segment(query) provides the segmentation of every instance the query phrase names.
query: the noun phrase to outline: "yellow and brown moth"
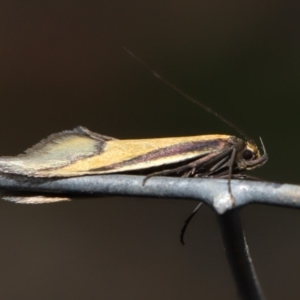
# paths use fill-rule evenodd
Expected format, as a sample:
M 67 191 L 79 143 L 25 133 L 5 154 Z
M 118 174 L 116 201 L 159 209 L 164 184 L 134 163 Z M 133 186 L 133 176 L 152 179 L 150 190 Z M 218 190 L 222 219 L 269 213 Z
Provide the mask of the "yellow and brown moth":
M 220 134 L 180 137 L 121 140 L 95 133 L 83 127 L 78 127 L 72 130 L 65 131 L 51 135 L 20 155 L 13 157 L 0 157 L 0 173 L 19 175 L 33 177 L 68 177 L 98 174 L 122 173 L 140 171 L 144 174 L 149 175 L 155 170 L 162 175 L 180 175 L 188 177 L 195 177 L 227 175 L 232 159 L 232 173 L 236 174 L 262 166 L 267 161 L 267 153 L 261 155 L 256 145 L 250 141 L 245 141 L 234 136 Z
M 83 127 L 78 127 L 72 130 L 65 131 L 51 135 L 20 155 L 13 157 L 0 157 L 0 173 L 5 174 L 39 178 L 52 177 L 69 177 L 98 174 L 128 173 L 133 174 L 143 174 L 148 176 L 159 175 L 168 175 L 188 177 L 223 177 L 234 176 L 246 170 L 250 170 L 262 166 L 267 160 L 267 155 L 265 151 L 262 155 L 255 144 L 251 141 L 245 141 L 234 136 L 220 134 L 180 137 L 121 140 L 95 133 Z M 56 201 L 58 200 L 54 198 L 43 198 L 30 196 L 28 202 L 38 202 L 42 203 Z M 26 203 L 25 199 L 16 201 Z

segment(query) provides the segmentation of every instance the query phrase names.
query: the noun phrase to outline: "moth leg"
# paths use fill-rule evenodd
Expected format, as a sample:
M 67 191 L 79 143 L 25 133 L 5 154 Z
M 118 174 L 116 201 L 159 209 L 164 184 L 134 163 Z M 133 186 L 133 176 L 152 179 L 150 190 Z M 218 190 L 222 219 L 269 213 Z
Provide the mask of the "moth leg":
M 208 161 L 206 165 L 204 164 L 203 168 L 208 170 L 207 171 L 204 175 L 208 175 L 206 176 L 212 175 L 220 170 L 227 165 L 228 167 L 228 161 L 232 155 L 232 148 L 230 148 L 225 151 L 221 152 L 220 153 L 215 155 L 210 161 Z
M 188 173 L 190 176 L 190 171 L 194 171 L 192 170 L 195 169 L 200 165 L 208 161 L 217 155 L 216 153 L 212 153 L 194 161 L 189 163 L 189 164 L 171 169 L 155 172 L 146 176 L 143 180 L 142 185 L 145 185 L 146 181 L 150 178 L 154 176 L 162 176 L 180 172 L 188 170 L 189 171 Z
M 186 178 L 190 177 L 190 175 L 194 175 L 196 168 L 195 167 L 191 169 L 184 174 L 183 177 Z
M 177 172 L 184 171 L 191 168 L 187 165 L 184 166 L 171 169 L 169 169 L 161 171 L 155 172 L 146 176 L 143 180 L 142 185 L 144 186 L 148 180 L 152 177 L 157 176 L 162 176 L 172 174 Z
M 265 181 L 265 180 L 255 176 L 251 176 L 244 174 L 232 174 L 232 178 L 234 179 L 238 179 L 242 180 L 244 179 L 256 181 Z M 228 174 L 224 174 L 220 176 L 217 177 L 220 178 L 226 178 L 224 179 L 228 178 Z
M 243 174 L 235 174 L 233 178 L 243 179 L 247 179 L 255 181 L 266 181 L 263 179 L 255 176 L 251 176 Z
M 213 173 L 217 173 L 220 170 L 227 165 L 228 159 L 228 157 L 225 157 L 216 164 L 212 167 L 211 168 L 209 173 L 207 174 L 209 175 L 213 175 Z
M 228 180 L 227 184 L 228 186 L 228 190 L 233 206 L 235 206 L 235 201 L 234 197 L 232 193 L 231 184 L 231 180 L 233 171 L 233 167 L 234 161 L 235 160 L 237 151 L 235 147 L 234 149 L 233 147 L 231 156 L 228 162 L 228 168 L 229 166 L 228 173 Z

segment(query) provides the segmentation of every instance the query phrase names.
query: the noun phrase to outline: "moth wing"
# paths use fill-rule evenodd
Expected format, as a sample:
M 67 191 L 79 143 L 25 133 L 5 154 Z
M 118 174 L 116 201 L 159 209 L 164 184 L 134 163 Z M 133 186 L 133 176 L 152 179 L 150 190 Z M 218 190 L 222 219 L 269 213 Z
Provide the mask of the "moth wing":
M 42 170 L 37 174 L 41 177 L 66 177 L 99 174 L 106 174 L 130 172 L 135 171 L 146 170 L 157 167 L 162 167 L 187 161 L 205 156 L 213 152 L 217 153 L 223 149 L 225 149 L 230 145 L 227 141 L 228 137 L 224 136 L 209 135 L 207 136 L 199 136 L 151 139 L 125 140 L 119 140 L 107 141 L 103 147 L 104 151 L 90 157 L 79 159 L 67 165 L 57 168 Z
M 113 138 L 94 133 L 83 127 L 78 127 L 72 130 L 64 131 L 50 135 L 48 138 L 44 139 L 32 147 L 28 149 L 22 154 L 15 157 L 0 157 L 0 172 L 14 174 L 29 176 L 36 176 L 40 170 L 44 170 L 63 167 L 78 160 L 93 156 L 102 152 L 105 145 L 106 141 L 115 139 Z
M 1 196 L 2 199 L 8 201 L 13 202 L 19 204 L 37 204 L 54 203 L 64 201 L 71 201 L 71 199 L 67 197 L 50 196 L 34 195 L 11 194 L 10 194 L 9 193 Z

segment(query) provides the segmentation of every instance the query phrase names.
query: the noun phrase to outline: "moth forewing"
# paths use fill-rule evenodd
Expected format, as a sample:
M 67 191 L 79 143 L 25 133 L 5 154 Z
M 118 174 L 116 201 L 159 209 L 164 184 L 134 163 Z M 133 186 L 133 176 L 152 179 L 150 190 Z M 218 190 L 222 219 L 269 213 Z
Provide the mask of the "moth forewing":
M 162 174 L 171 174 L 175 175 L 180 171 L 194 170 L 188 175 L 196 177 L 213 175 L 217 176 L 220 171 L 226 172 L 229 168 L 228 163 L 234 148 L 237 154 L 233 172 L 237 173 L 247 168 L 250 161 L 252 168 L 256 166 L 255 162 L 262 159 L 257 147 L 233 136 L 225 135 L 206 135 L 186 137 L 161 138 L 153 139 L 121 140 L 111 138 L 94 133 L 82 127 L 78 127 L 72 130 L 54 134 L 43 140 L 36 145 L 16 157 L 0 157 L 0 172 L 10 174 L 32 177 L 68 177 L 97 174 L 121 173 L 139 171 L 143 170 L 145 175 L 151 174 L 153 168 L 164 168 L 169 170 L 161 170 Z
M 129 140 L 120 140 L 94 133 L 83 127 L 78 127 L 72 130 L 53 134 L 16 157 L 0 157 L 0 173 L 31 178 L 60 177 L 70 177 L 97 174 L 128 173 L 135 174 L 144 174 L 146 179 L 155 175 L 167 175 L 191 177 L 220 176 L 231 176 L 231 174 L 237 174 L 244 170 L 256 168 L 266 162 L 267 158 L 265 153 L 261 156 L 256 145 L 233 136 L 227 135 L 204 135 L 198 136 Z M 69 198 L 52 195 L 42 195 L 15 193 L 6 193 L 2 194 L 3 199 L 20 203 L 45 203 L 69 200 Z

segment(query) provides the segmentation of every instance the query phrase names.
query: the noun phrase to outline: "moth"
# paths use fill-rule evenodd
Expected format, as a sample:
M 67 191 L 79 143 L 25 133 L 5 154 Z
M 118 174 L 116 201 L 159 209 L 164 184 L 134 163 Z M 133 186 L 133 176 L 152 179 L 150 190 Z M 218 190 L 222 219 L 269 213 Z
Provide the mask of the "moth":
M 252 169 L 262 166 L 268 159 L 266 152 L 261 154 L 256 144 L 251 141 L 246 141 L 234 136 L 217 134 L 211 135 L 146 139 L 137 139 L 121 140 L 95 133 L 84 127 L 78 127 L 74 129 L 53 134 L 16 157 L 0 157 L 0 173 L 9 175 L 36 178 L 56 178 L 100 174 L 128 173 L 133 174 L 143 174 L 147 176 L 166 175 L 189 177 L 225 177 L 238 175 L 243 171 Z M 44 203 L 68 199 L 34 195 L 22 196 L 3 195 L 5 199 L 22 203 Z

